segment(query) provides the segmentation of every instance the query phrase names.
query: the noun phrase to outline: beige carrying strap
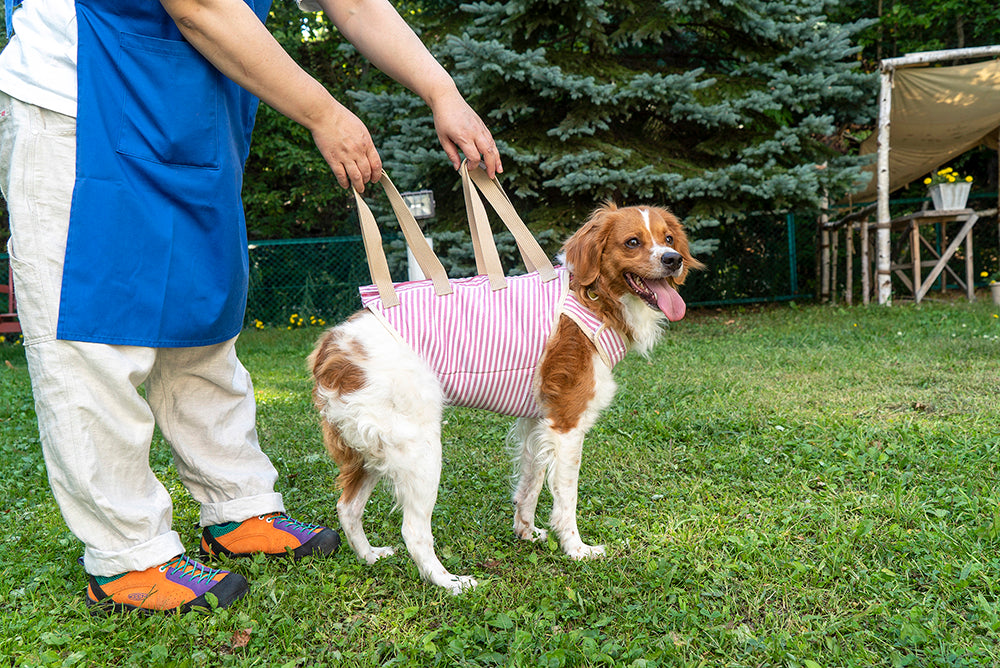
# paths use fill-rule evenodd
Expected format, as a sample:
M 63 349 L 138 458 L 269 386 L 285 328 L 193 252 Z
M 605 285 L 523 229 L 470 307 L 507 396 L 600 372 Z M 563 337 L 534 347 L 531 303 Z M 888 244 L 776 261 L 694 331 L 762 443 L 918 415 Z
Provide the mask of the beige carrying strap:
M 386 194 L 405 238 L 406 242 L 424 275 L 432 280 L 437 295 L 451 294 L 452 290 L 445 269 L 430 247 L 409 209 L 384 170 L 379 182 Z M 382 243 L 381 235 L 372 212 L 358 191 L 354 189 L 365 250 L 372 280 L 378 290 L 382 302 L 385 307 L 397 306 L 399 301 L 394 289 Z
M 463 161 L 461 173 L 478 274 L 489 276 L 492 289 L 499 290 L 507 286 L 484 204 L 479 195 L 480 190 L 515 238 L 528 272 L 537 271 L 544 282 L 557 278 L 554 268 L 537 241 L 517 214 L 511 202 L 496 179 L 490 179 L 482 168 L 470 170 Z M 409 247 L 423 274 L 432 281 L 437 296 L 451 294 L 453 290 L 443 266 L 429 245 L 412 214 L 387 174 L 383 171 L 380 181 Z M 373 214 L 359 192 L 355 188 L 354 193 L 357 205 L 363 240 L 372 280 L 377 288 L 384 308 L 399 305 L 382 244 L 381 236 Z
M 488 275 L 493 290 L 506 288 L 506 282 L 485 208 L 477 190 L 483 194 L 514 237 L 528 273 L 537 270 L 543 282 L 555 279 L 556 274 L 552 265 L 537 241 L 518 215 L 507 195 L 496 178 L 490 179 L 482 168 L 470 169 L 464 160 L 460 168 L 467 211 L 478 273 Z

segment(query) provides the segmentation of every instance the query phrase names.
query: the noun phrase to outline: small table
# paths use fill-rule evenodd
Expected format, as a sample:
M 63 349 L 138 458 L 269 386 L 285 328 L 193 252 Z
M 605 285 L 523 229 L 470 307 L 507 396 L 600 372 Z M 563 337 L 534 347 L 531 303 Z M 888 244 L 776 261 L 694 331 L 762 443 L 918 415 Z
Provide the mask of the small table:
M 973 242 L 971 232 L 980 215 L 971 209 L 953 210 L 929 210 L 916 212 L 890 220 L 887 224 L 891 231 L 906 234 L 894 247 L 895 255 L 900 255 L 907 240 L 910 253 L 910 262 L 891 263 L 890 269 L 914 295 L 917 304 L 924 298 L 935 280 L 945 271 L 952 275 L 958 283 L 965 288 L 967 297 L 970 301 L 974 301 Z M 939 256 L 936 247 L 922 237 L 921 226 L 940 224 L 946 229 L 948 223 L 960 223 L 961 227 L 945 250 Z M 965 275 L 964 280 L 947 265 L 963 242 L 965 246 Z M 922 245 L 936 259 L 921 261 L 921 249 Z M 932 268 L 926 278 L 922 277 L 924 267 Z M 910 270 L 909 276 L 905 270 Z

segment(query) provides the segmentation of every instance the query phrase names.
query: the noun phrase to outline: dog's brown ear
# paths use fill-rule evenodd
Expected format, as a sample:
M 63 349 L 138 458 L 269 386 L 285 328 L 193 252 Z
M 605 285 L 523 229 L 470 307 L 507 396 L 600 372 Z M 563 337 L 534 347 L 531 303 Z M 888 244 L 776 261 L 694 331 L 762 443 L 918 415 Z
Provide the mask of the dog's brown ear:
M 563 248 L 567 265 L 571 270 L 577 282 L 583 286 L 592 285 L 600 275 L 601 259 L 610 227 L 607 220 L 617 208 L 612 204 L 608 204 L 594 211 L 587 223 L 566 242 Z

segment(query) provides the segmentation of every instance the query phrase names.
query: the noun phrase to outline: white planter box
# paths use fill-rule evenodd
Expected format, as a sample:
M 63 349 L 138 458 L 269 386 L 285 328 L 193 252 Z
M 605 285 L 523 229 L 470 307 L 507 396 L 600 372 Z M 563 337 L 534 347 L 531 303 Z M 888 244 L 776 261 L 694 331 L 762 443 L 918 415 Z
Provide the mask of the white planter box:
M 971 187 L 971 182 L 957 182 L 953 183 L 936 184 L 929 187 L 929 193 L 936 210 L 946 211 L 965 209 Z

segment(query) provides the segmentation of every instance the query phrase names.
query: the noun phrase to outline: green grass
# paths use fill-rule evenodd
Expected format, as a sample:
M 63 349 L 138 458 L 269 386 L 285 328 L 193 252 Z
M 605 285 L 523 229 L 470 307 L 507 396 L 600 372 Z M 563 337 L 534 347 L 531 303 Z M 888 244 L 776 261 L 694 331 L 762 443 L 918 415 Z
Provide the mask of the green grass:
M 456 597 L 423 583 L 405 552 L 367 568 L 346 549 L 330 560 L 225 562 L 255 583 L 247 599 L 228 610 L 182 616 L 92 618 L 83 605 L 84 575 L 76 560 L 82 548 L 64 526 L 49 492 L 39 448 L 22 348 L 0 345 L 0 649 L 13 665 L 262 666 L 374 665 L 665 666 L 1000 666 L 1000 324 L 995 307 L 982 302 L 843 309 L 817 306 L 694 312 L 670 329 L 650 360 L 631 356 L 616 369 L 620 395 L 588 437 L 580 484 L 580 528 L 586 540 L 608 546 L 608 559 L 583 563 L 567 560 L 552 542 L 535 545 L 515 540 L 511 532 L 510 465 L 501 443 L 510 420 L 471 410 L 446 414 L 444 475 L 434 520 L 438 551 L 449 570 L 478 577 L 479 588 Z M 335 469 L 323 452 L 303 361 L 319 329 L 249 331 L 240 340 L 241 357 L 256 379 L 261 440 L 281 473 L 280 490 L 294 516 L 335 525 Z M 151 462 L 174 495 L 176 526 L 192 549 L 196 543 L 198 509 L 178 482 L 163 441 L 157 440 Z M 367 516 L 372 541 L 400 545 L 399 516 L 384 488 L 372 499 Z

